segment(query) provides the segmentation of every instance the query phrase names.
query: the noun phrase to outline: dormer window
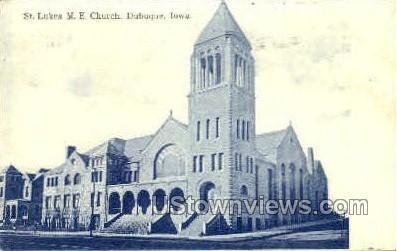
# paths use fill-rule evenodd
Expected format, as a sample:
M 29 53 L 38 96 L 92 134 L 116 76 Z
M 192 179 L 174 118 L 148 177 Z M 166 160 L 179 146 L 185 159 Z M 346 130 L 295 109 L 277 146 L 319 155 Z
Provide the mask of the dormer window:
M 71 164 L 74 165 L 76 164 L 76 159 L 72 158 L 74 159 L 71 159 Z

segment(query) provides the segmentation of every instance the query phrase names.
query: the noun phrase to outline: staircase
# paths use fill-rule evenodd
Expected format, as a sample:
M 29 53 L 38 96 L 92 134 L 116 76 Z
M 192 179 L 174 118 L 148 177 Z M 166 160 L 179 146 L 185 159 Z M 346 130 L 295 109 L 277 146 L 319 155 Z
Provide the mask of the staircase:
M 182 229 L 180 233 L 180 235 L 185 236 L 199 236 L 204 234 L 203 231 L 203 226 L 204 222 L 206 224 L 212 220 L 212 218 L 216 217 L 217 216 L 210 213 L 209 213 L 202 215 L 196 213 L 190 216 L 182 225 Z
M 154 218 L 152 221 L 151 229 L 151 233 L 159 233 L 176 234 L 177 232 L 177 227 L 178 227 L 173 220 L 171 214 L 169 213 L 162 215 L 159 217 Z
M 153 215 L 146 215 L 128 214 L 124 214 L 107 227 L 105 231 L 106 232 L 118 233 L 129 234 L 133 233 L 138 234 L 149 234 L 150 232 L 150 226 L 152 219 Z
M 122 215 L 123 217 L 123 213 L 120 213 L 118 214 L 110 220 L 104 224 L 104 228 L 107 228 L 120 218 Z

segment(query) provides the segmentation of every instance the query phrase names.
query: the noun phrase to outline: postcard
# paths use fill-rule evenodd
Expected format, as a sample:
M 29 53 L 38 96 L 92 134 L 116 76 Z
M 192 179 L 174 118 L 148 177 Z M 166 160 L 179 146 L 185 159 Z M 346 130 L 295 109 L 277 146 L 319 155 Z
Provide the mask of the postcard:
M 0 2 L 0 250 L 61 250 L 178 249 L 182 250 L 275 249 L 396 249 L 395 80 L 395 1 L 280 0 L 128 1 L 10 1 Z

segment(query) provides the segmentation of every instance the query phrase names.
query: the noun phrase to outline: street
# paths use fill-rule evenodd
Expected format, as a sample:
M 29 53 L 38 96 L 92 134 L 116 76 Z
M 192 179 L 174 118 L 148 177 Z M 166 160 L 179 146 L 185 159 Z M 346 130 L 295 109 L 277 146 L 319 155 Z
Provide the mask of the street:
M 272 248 L 286 248 L 335 249 L 348 248 L 348 234 L 341 235 L 341 231 L 333 230 L 318 230 L 316 231 L 310 231 L 286 234 L 270 237 L 254 237 L 243 240 L 217 240 L 211 239 L 209 240 L 204 237 L 202 239 L 170 238 L 163 237 L 159 238 L 133 237 L 102 236 L 98 237 L 78 236 L 39 236 L 8 233 L 4 233 L 0 234 L 0 248 L 3 250 L 58 250 L 62 249 L 73 250 L 103 250 L 126 249 L 179 249 L 183 250 L 190 249 L 249 249 Z

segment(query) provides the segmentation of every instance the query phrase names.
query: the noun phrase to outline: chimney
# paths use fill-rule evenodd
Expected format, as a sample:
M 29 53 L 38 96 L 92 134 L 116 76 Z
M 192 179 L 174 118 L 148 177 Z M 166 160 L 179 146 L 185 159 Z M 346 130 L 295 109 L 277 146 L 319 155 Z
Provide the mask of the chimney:
M 310 173 L 311 172 L 314 170 L 314 159 L 313 148 L 311 147 L 309 147 L 307 153 L 307 167 Z
M 74 146 L 67 146 L 66 153 L 66 159 L 68 159 L 72 153 L 76 150 L 76 147 Z

